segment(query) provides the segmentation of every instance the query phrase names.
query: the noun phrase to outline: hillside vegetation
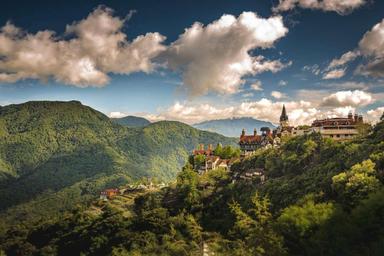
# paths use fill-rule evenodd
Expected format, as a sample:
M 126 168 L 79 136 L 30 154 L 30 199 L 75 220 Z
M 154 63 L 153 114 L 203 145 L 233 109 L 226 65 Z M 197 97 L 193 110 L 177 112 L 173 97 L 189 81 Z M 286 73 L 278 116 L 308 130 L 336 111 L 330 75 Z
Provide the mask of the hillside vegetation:
M 200 131 L 182 123 L 165 121 L 151 124 L 142 128 L 129 128 L 116 124 L 103 114 L 76 101 L 70 102 L 30 102 L 23 104 L 0 107 L 0 226 L 6 226 L 15 222 L 35 220 L 49 216 L 59 216 L 61 211 L 69 209 L 78 203 L 82 203 L 94 199 L 103 188 L 116 186 L 139 180 L 143 177 L 153 177 L 165 181 L 172 180 L 185 162 L 190 151 L 201 142 L 231 144 L 235 144 L 234 140 L 217 134 Z
M 117 118 L 111 118 L 112 121 L 121 125 L 123 125 L 129 127 L 143 127 L 149 125 L 151 122 L 144 118 L 135 116 L 125 116 L 127 117 Z
M 267 177 L 265 183 L 258 180 L 238 180 L 234 182 L 231 173 L 218 169 L 200 176 L 187 163 L 178 175 L 176 183 L 159 191 L 145 193 L 135 197 L 133 205 L 130 195 L 119 196 L 108 202 L 93 202 L 101 210 L 97 214 L 85 208 L 67 214 L 66 218 L 34 226 L 12 228 L 0 241 L 3 250 L 10 255 L 200 255 L 204 252 L 216 255 L 370 255 L 384 255 L 384 121 L 375 126 L 371 134 L 355 141 L 335 142 L 329 139 L 323 139 L 317 134 L 291 138 L 282 147 L 258 151 L 256 155 L 239 162 L 232 167 L 234 172 L 242 173 L 257 168 L 263 168 Z

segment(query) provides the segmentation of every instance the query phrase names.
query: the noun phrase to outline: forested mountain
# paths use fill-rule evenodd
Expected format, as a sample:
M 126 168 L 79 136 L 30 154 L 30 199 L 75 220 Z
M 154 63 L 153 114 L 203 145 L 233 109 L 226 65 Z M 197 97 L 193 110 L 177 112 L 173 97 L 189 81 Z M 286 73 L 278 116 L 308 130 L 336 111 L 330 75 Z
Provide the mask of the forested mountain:
M 191 150 L 201 142 L 212 143 L 234 144 L 236 141 L 214 133 L 200 131 L 183 123 L 162 121 L 142 128 L 130 128 L 114 123 L 105 115 L 76 101 L 70 102 L 29 102 L 24 104 L 4 106 L 0 108 L 0 224 L 9 225 L 16 221 L 37 220 L 42 217 L 56 215 L 78 203 L 86 202 L 96 197 L 102 188 L 120 185 L 146 177 L 154 177 L 165 181 L 172 180 L 185 162 Z
M 199 123 L 193 125 L 193 127 L 203 130 L 214 132 L 230 137 L 239 137 L 241 133 L 242 129 L 245 129 L 248 134 L 253 134 L 255 127 L 259 133 L 261 127 L 268 127 L 274 129 L 276 126 L 269 122 L 259 120 L 249 117 L 243 117 L 241 118 L 233 118 L 216 120 L 212 120 L 206 121 Z
M 3 251 L 11 255 L 199 255 L 204 252 L 219 255 L 338 255 L 384 255 L 384 122 L 378 123 L 367 137 L 347 142 L 336 142 L 329 139 L 323 139 L 317 134 L 294 137 L 279 148 L 260 150 L 254 155 L 234 164 L 231 172 L 219 169 L 199 176 L 187 163 L 178 175 L 176 184 L 160 190 L 118 196 L 108 202 L 97 201 L 89 208 L 79 209 L 68 214 L 60 221 L 43 223 L 36 226 L 15 227 L 0 239 Z M 233 173 L 243 174 L 262 167 L 267 178 L 263 183 L 260 179 L 234 179 Z
M 111 118 L 112 121 L 121 125 L 127 126 L 130 127 L 143 127 L 149 125 L 151 122 L 148 120 L 144 118 L 135 116 L 125 116 L 127 117 L 117 118 Z

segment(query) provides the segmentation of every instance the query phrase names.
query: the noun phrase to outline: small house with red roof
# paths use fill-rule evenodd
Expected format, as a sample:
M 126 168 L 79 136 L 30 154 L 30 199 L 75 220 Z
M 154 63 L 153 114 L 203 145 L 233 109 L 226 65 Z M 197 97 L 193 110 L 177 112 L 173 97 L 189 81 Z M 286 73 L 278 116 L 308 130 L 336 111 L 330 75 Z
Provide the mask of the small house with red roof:
M 100 195 L 100 199 L 105 200 L 111 199 L 111 198 L 115 196 L 119 193 L 119 189 L 107 189 L 103 191 L 101 191 Z
M 212 144 L 209 144 L 207 149 L 205 149 L 204 144 L 200 144 L 198 149 L 193 150 L 193 153 L 192 151 L 193 156 L 202 155 L 209 156 L 213 155 L 213 151 Z

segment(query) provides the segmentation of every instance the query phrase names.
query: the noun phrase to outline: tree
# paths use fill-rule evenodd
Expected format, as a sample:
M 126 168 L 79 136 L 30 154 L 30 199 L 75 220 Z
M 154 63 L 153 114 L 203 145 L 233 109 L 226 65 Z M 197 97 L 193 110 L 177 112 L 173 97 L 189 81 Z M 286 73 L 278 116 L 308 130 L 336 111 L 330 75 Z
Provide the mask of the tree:
M 190 165 L 186 165 L 180 173 L 178 174 L 176 187 L 178 191 L 178 195 L 182 198 L 183 198 L 184 204 L 184 208 L 189 210 L 193 208 L 198 206 L 200 198 L 199 192 L 197 188 L 198 182 L 198 174 L 193 170 L 192 169 Z
M 382 121 L 384 121 L 384 111 L 380 119 Z
M 222 143 L 218 143 L 214 151 L 214 155 L 219 156 L 222 154 L 223 148 L 221 144 Z
M 376 172 L 374 168 L 376 164 L 369 159 L 351 167 L 351 169 L 334 176 L 332 179 L 332 186 L 339 198 L 344 204 L 348 206 L 352 206 L 362 199 L 367 197 L 369 193 L 376 191 L 380 187 L 380 182 L 375 176 Z
M 230 208 L 235 217 L 235 222 L 230 232 L 231 235 L 234 241 L 234 250 L 240 255 L 282 255 L 285 253 L 282 245 L 282 238 L 273 230 L 273 220 L 272 215 L 269 211 L 270 204 L 269 199 L 265 197 L 260 197 L 257 192 L 252 198 L 252 207 L 247 213 L 243 211 L 240 205 L 236 202 L 230 203 Z
M 277 220 L 279 229 L 284 236 L 284 240 L 287 247 L 290 248 L 290 253 L 297 255 L 301 253 L 308 243 L 308 238 L 312 236 L 316 231 L 320 227 L 328 220 L 332 217 L 336 207 L 331 203 L 315 203 L 314 195 L 310 194 L 306 196 L 295 205 L 290 206 L 284 209 Z
M 193 165 L 195 169 L 197 169 L 204 165 L 205 165 L 206 157 L 205 155 L 196 155 L 194 158 L 194 162 L 193 160 L 194 165 Z

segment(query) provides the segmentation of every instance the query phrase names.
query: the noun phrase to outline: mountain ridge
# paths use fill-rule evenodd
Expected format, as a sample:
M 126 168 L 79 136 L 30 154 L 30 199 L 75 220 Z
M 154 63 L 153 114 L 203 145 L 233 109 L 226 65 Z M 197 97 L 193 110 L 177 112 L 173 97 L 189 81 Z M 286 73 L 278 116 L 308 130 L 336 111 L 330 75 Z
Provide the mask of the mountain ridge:
M 135 116 L 131 115 L 120 118 L 111 118 L 112 121 L 118 123 L 118 124 L 130 127 L 143 127 L 148 125 L 152 123 L 148 120 L 142 117 Z
M 276 126 L 270 122 L 261 120 L 255 119 L 251 117 L 231 117 L 233 118 L 221 119 L 209 120 L 194 124 L 192 126 L 198 129 L 214 132 L 216 132 L 225 136 L 232 137 L 238 137 L 244 128 L 248 133 L 252 133 L 255 128 L 259 131 L 263 127 L 268 127 L 272 129 L 276 128 Z
M 219 143 L 235 145 L 236 141 L 217 134 L 198 130 L 183 123 L 164 121 L 151 124 L 145 127 L 131 128 L 114 123 L 104 114 L 76 101 L 63 102 L 59 101 L 34 101 L 21 104 L 3 106 L 0 110 L 0 208 L 2 219 L 0 225 L 32 210 L 36 213 L 32 218 L 37 220 L 46 213 L 55 214 L 59 211 L 67 209 L 78 203 L 84 203 L 97 196 L 100 190 L 138 180 L 144 177 L 152 177 L 167 181 L 173 179 L 186 161 L 189 154 L 199 143 L 204 142 L 212 144 Z M 43 202 L 48 199 L 50 207 L 46 210 L 43 203 L 38 207 L 32 207 L 33 202 Z

